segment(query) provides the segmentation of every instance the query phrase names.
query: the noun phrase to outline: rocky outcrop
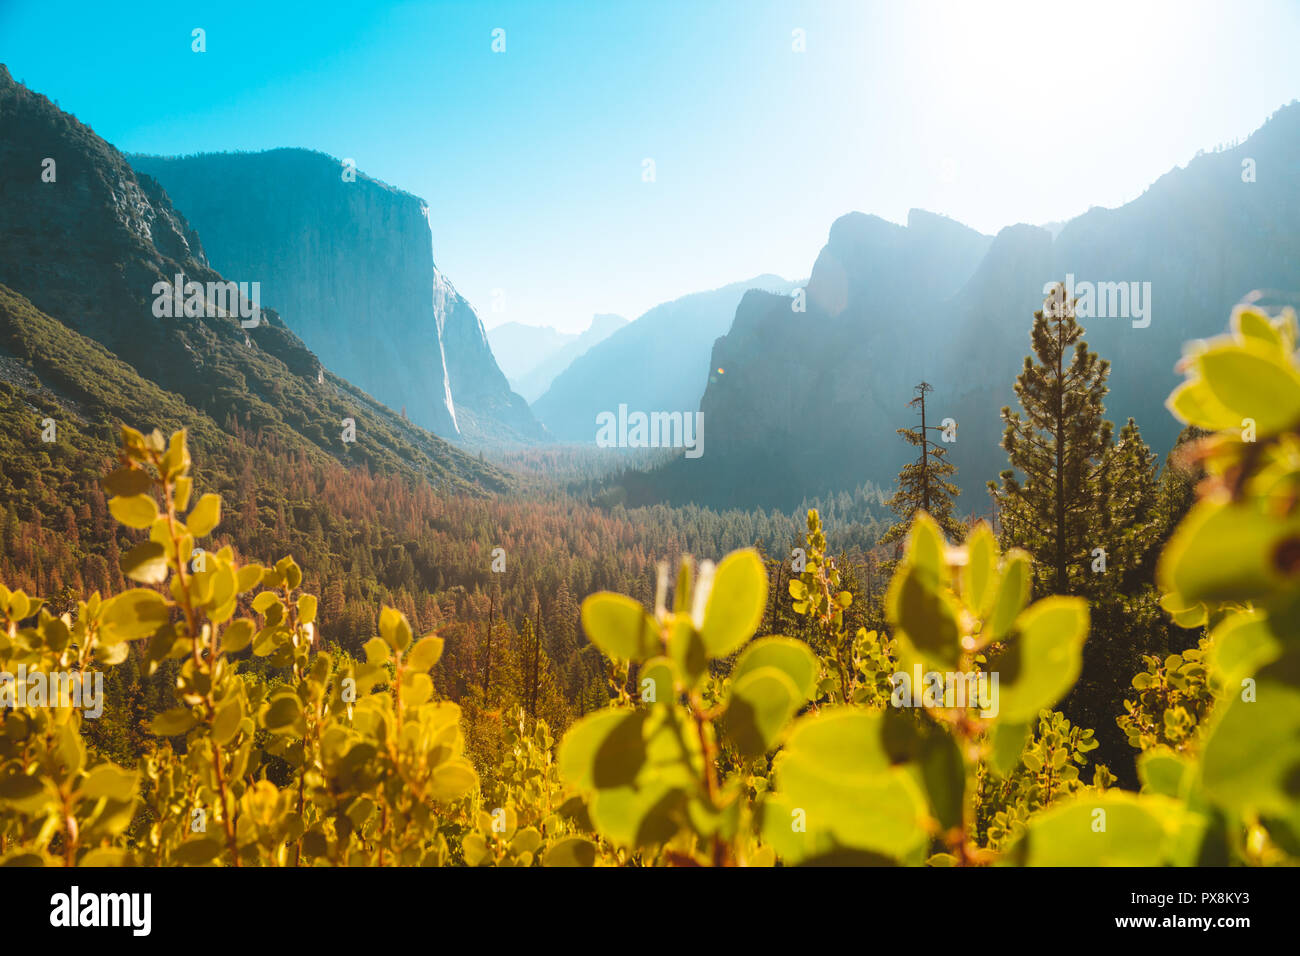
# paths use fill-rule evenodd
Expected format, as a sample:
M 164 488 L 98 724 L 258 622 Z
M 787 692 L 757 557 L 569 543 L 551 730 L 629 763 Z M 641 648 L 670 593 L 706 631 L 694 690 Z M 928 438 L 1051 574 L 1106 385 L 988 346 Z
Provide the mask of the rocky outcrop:
M 159 180 L 200 235 L 214 265 L 228 275 L 260 281 L 263 302 L 289 317 L 292 327 L 326 364 L 411 420 L 444 436 L 475 444 L 535 441 L 544 435 L 522 398 L 513 394 L 492 355 L 478 314 L 435 267 L 426 205 L 417 197 L 379 182 L 327 155 L 300 149 L 279 149 L 257 153 L 208 154 L 179 158 L 132 156 L 132 165 Z

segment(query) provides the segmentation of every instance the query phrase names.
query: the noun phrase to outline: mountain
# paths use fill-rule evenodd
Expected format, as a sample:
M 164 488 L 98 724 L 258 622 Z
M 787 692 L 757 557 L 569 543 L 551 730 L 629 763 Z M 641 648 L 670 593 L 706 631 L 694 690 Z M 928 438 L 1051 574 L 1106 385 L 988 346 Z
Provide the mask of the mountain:
M 548 389 L 552 381 L 577 358 L 627 324 L 627 320 L 620 316 L 609 314 L 596 314 L 587 329 L 580 333 L 563 333 L 553 328 L 510 322 L 489 330 L 488 337 L 494 354 L 514 389 L 528 401 L 533 402 Z
M 1269 290 L 1285 301 L 1300 286 L 1300 242 L 1293 227 L 1300 218 L 1300 103 L 1292 103 L 1236 148 L 1199 156 L 1163 176 L 1136 199 L 1116 209 L 1095 208 L 1060 227 L 1010 226 L 991 240 L 942 217 L 913 210 L 905 228 L 854 212 L 836 221 L 807 286 L 808 312 L 792 322 L 789 299 L 750 292 L 740 304 L 729 332 L 715 345 L 710 366 L 726 368 L 726 375 L 709 375 L 701 403 L 709 438 L 703 459 L 674 461 L 636 482 L 629 500 L 675 500 L 787 507 L 803 498 L 867 482 L 890 485 L 910 451 L 894 430 L 917 422 L 907 403 L 923 378 L 935 387 L 926 408 L 932 424 L 950 416 L 959 427 L 948 457 L 958 466 L 959 510 L 979 514 L 988 508 L 983 485 L 1007 466 L 999 409 L 1016 403 L 1012 384 L 1030 350 L 1029 330 L 1047 284 L 1073 276 L 1076 296 L 1086 288 L 1105 307 L 1081 317 L 1090 347 L 1111 362 L 1107 412 L 1119 424 L 1132 415 L 1157 453 L 1171 448 L 1180 428 L 1162 404 L 1179 379 L 1174 370 L 1184 341 L 1221 332 L 1233 306 L 1254 290 Z
M 761 289 L 787 295 L 796 284 L 776 276 L 767 274 L 710 291 L 692 294 L 655 307 L 576 358 L 553 382 L 544 395 L 533 403 L 533 410 L 555 437 L 565 441 L 594 442 L 597 415 L 625 404 L 633 411 L 693 411 L 698 409 L 714 340 L 725 332 L 743 295 L 750 289 Z
M 487 330 L 489 342 L 500 367 L 513 388 L 519 391 L 518 381 L 543 362 L 577 339 L 580 333 L 564 333 L 550 326 L 540 326 L 517 322 L 507 322 Z
M 828 490 L 851 489 L 869 480 L 888 487 L 907 453 L 893 429 L 911 422 L 903 415 L 915 372 L 937 362 L 943 343 L 936 340 L 937 305 L 958 290 L 981 262 L 992 240 L 949 219 L 913 209 L 905 227 L 856 212 L 837 219 L 806 283 L 804 312 L 796 311 L 796 297 L 749 290 L 738 306 L 730 329 L 713 347 L 707 386 L 699 406 L 704 416 L 706 451 L 700 459 L 676 459 L 665 467 L 656 483 L 666 497 L 714 503 L 788 507 Z
M 133 170 L 120 152 L 45 98 L 14 82 L 0 65 L 0 122 L 7 134 L 0 141 L 0 283 L 31 305 L 18 311 L 52 320 L 9 325 L 5 347 L 10 357 L 42 381 L 41 354 L 69 393 L 95 387 L 105 404 L 88 427 L 115 431 L 118 422 L 147 426 L 138 416 L 157 403 L 143 395 L 141 381 L 172 396 L 170 406 L 201 431 L 209 428 L 289 459 L 338 461 L 481 493 L 511 488 L 509 477 L 413 424 L 326 368 L 271 308 L 244 317 L 228 295 L 227 279 L 209 265 L 199 238 L 156 181 Z M 85 354 L 128 366 L 131 376 L 109 375 L 121 384 L 107 391 L 92 377 L 106 374 L 90 363 L 79 369 L 70 359 Z M 355 441 L 344 441 L 348 418 L 355 427 Z M 176 295 L 175 276 L 186 283 Z
M 178 158 L 131 155 L 132 167 L 158 181 L 199 235 L 213 267 L 226 275 L 260 283 L 262 302 L 291 317 L 293 329 L 330 368 L 434 433 L 474 445 L 531 442 L 545 437 L 524 400 L 513 393 L 496 363 L 479 316 L 434 264 L 427 205 L 418 197 L 379 182 L 325 154 L 300 149 L 277 149 L 264 152 L 207 154 Z

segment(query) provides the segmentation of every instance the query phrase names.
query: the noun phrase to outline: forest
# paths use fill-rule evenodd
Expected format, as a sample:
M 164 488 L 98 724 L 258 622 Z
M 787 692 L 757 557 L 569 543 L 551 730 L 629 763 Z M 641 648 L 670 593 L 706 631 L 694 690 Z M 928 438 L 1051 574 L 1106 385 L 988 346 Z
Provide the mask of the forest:
M 1168 408 L 1184 432 L 1161 463 L 1131 418 L 1117 427 L 1105 417 L 1109 362 L 1089 348 L 1073 302 L 1058 286 L 1034 315 L 1014 406 L 1001 410 L 1006 470 L 989 480 L 986 506 L 961 501 L 948 453 L 955 433 L 927 408 L 929 381 L 898 397 L 898 438 L 912 453 L 889 496 L 870 484 L 784 512 L 622 503 L 615 458 L 526 452 L 503 464 L 512 486 L 498 495 L 438 487 L 427 478 L 313 455 L 231 415 L 221 431 L 186 427 L 192 411 L 160 391 L 147 419 L 173 426 L 147 432 L 107 415 L 70 423 L 40 388 L 0 383 L 0 496 L 0 673 L 104 675 L 105 713 L 92 719 L 70 704 L 0 707 L 0 858 L 5 864 L 296 866 L 475 865 L 1279 865 L 1300 860 L 1300 807 L 1294 790 L 1300 705 L 1295 635 L 1300 632 L 1300 380 L 1295 312 L 1238 307 L 1221 337 L 1187 343 Z M 41 337 L 41 312 L 5 290 L 0 325 L 47 374 L 107 360 L 73 338 Z

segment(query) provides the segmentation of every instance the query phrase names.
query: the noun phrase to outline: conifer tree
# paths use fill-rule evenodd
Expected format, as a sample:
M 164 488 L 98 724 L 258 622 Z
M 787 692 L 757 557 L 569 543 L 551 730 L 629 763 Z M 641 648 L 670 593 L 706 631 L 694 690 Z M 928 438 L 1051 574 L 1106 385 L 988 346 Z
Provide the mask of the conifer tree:
M 1063 713 L 1078 724 L 1095 728 L 1102 748 L 1098 759 L 1115 769 L 1125 784 L 1136 785 L 1135 767 L 1113 717 L 1145 652 L 1162 649 L 1169 640 L 1167 624 L 1151 582 L 1158 550 L 1175 519 L 1162 514 L 1157 459 L 1143 440 L 1136 423 L 1129 418 L 1116 439 L 1103 407 L 1109 364 L 1087 348 L 1074 306 L 1058 283 L 1035 315 L 1031 335 L 1033 351 L 1015 385 L 1022 411 L 1002 410 L 1006 429 L 1003 442 L 1013 468 L 1001 474 L 1001 485 L 990 482 L 1004 547 L 1019 546 L 1035 555 L 1035 583 L 1037 592 L 1085 596 L 1091 604 L 1091 627 L 1080 679 L 1062 705 Z
M 520 690 L 520 697 L 529 717 L 535 718 L 537 714 L 538 695 L 544 676 L 544 652 L 542 648 L 542 637 L 535 629 L 531 618 L 525 616 L 519 634 L 522 684 Z
M 950 480 L 957 467 L 947 460 L 947 449 L 930 438 L 930 431 L 943 431 L 942 426 L 930 425 L 927 419 L 926 396 L 934 388 L 924 381 L 913 388 L 917 396 L 907 404 L 917 410 L 921 422 L 914 427 L 898 429 L 898 434 L 919 451 L 917 460 L 904 466 L 898 475 L 898 488 L 887 504 L 900 519 L 881 538 L 881 545 L 902 542 L 917 512 L 925 511 L 936 521 L 947 538 L 956 542 L 964 537 L 964 528 L 953 514 L 953 499 L 961 492 Z
M 995 481 L 989 484 L 997 509 L 1003 544 L 1025 547 L 1037 557 L 1035 572 L 1041 592 L 1071 595 L 1079 591 L 1091 552 L 1098 546 L 1098 516 L 1104 503 L 1098 478 L 1106 467 L 1113 426 L 1103 416 L 1109 363 L 1088 349 L 1072 301 L 1067 301 L 1064 286 L 1058 283 L 1035 315 L 1030 335 L 1034 355 L 1026 357 L 1015 387 L 1022 411 L 1004 407 L 1001 414 L 1006 427 L 1002 444 L 1013 468 L 1002 472 L 1000 488 Z

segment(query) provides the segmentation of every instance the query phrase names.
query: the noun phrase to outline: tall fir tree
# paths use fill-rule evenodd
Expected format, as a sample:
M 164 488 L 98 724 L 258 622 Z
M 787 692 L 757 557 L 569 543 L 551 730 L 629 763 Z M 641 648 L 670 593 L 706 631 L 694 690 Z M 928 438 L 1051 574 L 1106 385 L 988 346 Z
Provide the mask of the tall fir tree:
M 899 519 L 881 538 L 880 545 L 900 544 L 918 511 L 925 511 L 932 517 L 950 540 L 959 542 L 964 536 L 966 528 L 954 516 L 954 498 L 961 492 L 951 480 L 957 467 L 947 460 L 947 450 L 942 443 L 933 441 L 930 432 L 945 432 L 945 426 L 928 424 L 926 396 L 934 388 L 924 380 L 914 388 L 916 395 L 907 405 L 917 411 L 920 420 L 918 425 L 896 430 L 909 444 L 918 449 L 918 459 L 904 466 L 898 475 L 898 488 L 887 503 Z
M 1024 547 L 1036 556 L 1035 573 L 1040 593 L 1080 594 L 1099 537 L 1098 518 L 1103 502 L 1099 478 L 1107 464 L 1113 426 L 1103 416 L 1109 363 L 1089 350 L 1075 312 L 1075 303 L 1067 300 L 1064 286 L 1058 282 L 1034 317 L 1031 333 L 1032 355 L 1027 357 L 1014 386 L 1022 411 L 1004 407 L 1001 414 L 1006 426 L 1003 440 L 1012 468 L 1001 472 L 1001 485 L 990 482 L 1003 544 Z
M 1006 428 L 1003 441 L 1012 468 L 1002 473 L 1000 486 L 990 481 L 1003 547 L 1023 547 L 1035 556 L 1035 590 L 1041 594 L 1072 594 L 1089 599 L 1092 626 L 1084 649 L 1082 675 L 1060 707 L 1073 722 L 1094 729 L 1101 747 L 1096 759 L 1111 766 L 1125 785 L 1137 785 L 1133 753 L 1115 725 L 1133 674 L 1141 668 L 1141 654 L 1167 649 L 1170 629 L 1151 582 L 1158 550 L 1175 520 L 1162 509 L 1156 457 L 1142 439 L 1136 423 L 1130 418 L 1116 437 L 1104 409 L 1109 363 L 1088 349 L 1074 306 L 1058 282 L 1034 317 L 1031 333 L 1032 350 L 1015 385 L 1022 411 L 1002 410 Z

